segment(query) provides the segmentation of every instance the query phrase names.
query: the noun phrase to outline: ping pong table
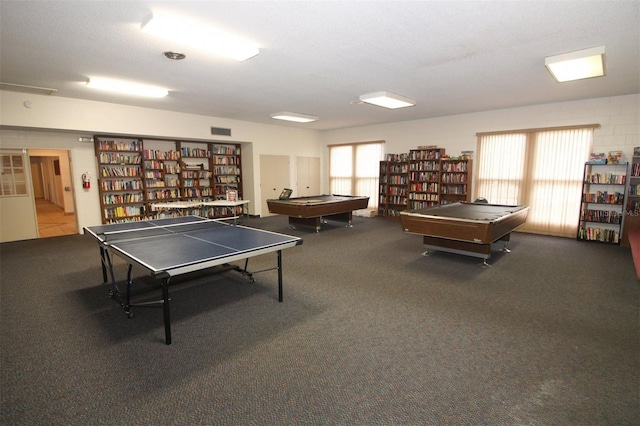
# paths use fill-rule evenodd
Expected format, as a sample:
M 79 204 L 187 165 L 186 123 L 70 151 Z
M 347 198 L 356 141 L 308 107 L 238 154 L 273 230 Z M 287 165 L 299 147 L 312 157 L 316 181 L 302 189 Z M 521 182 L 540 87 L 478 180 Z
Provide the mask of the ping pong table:
M 283 301 L 282 277 L 282 250 L 303 243 L 301 238 L 259 229 L 233 225 L 220 220 L 208 219 L 196 216 L 184 216 L 180 217 L 92 226 L 84 228 L 87 234 L 95 238 L 99 243 L 102 266 L 103 279 L 105 283 L 111 283 L 109 293 L 112 298 L 120 303 L 128 317 L 132 316 L 131 308 L 135 306 L 146 307 L 154 306 L 163 308 L 166 345 L 171 344 L 169 284 L 171 278 L 197 271 L 218 272 L 233 270 L 240 272 L 254 282 L 253 274 L 278 269 L 278 302 Z M 150 302 L 131 303 L 132 270 L 134 266 L 141 267 L 162 285 L 162 300 Z M 277 267 L 251 272 L 247 270 L 249 258 L 277 251 Z M 128 265 L 126 284 L 126 293 L 122 295 L 117 285 L 113 266 L 114 255 L 125 261 Z M 244 259 L 244 267 L 230 264 Z

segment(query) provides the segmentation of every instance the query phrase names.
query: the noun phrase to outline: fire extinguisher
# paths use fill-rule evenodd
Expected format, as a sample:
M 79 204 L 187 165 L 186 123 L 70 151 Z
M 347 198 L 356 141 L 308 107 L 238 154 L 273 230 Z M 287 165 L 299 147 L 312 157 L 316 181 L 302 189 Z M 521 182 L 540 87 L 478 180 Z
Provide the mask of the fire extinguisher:
M 90 174 L 87 172 L 86 172 L 82 174 L 82 185 L 84 189 L 89 189 L 90 187 Z

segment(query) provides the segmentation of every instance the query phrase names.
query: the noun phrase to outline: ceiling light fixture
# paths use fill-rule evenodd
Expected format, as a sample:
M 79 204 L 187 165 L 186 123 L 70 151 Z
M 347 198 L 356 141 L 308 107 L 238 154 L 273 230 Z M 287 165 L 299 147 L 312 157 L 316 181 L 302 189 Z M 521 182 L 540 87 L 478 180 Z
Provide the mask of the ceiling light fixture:
M 391 109 L 394 109 L 412 106 L 416 106 L 416 101 L 412 99 L 401 96 L 390 92 L 383 91 L 381 92 L 377 92 L 360 96 L 359 99 L 364 102 L 375 105 Z
M 316 121 L 320 118 L 319 117 L 303 114 L 283 111 L 277 113 L 271 114 L 271 118 L 282 120 L 297 122 L 302 123 L 306 123 Z
M 162 88 L 144 85 L 135 84 L 117 80 L 101 78 L 90 78 L 86 85 L 89 88 L 109 91 L 131 95 L 142 96 L 156 98 L 161 98 L 168 95 L 168 91 Z
M 554 78 L 558 82 L 564 82 L 603 76 L 605 75 L 604 57 L 605 53 L 605 46 L 601 46 L 549 57 L 545 57 L 545 65 Z
M 208 26 L 201 26 L 194 22 L 179 19 L 161 15 L 154 15 L 146 21 L 141 24 L 141 31 L 169 40 L 182 46 L 191 46 L 197 48 L 239 61 L 243 61 L 259 54 L 259 49 L 256 45 L 231 34 L 216 30 Z

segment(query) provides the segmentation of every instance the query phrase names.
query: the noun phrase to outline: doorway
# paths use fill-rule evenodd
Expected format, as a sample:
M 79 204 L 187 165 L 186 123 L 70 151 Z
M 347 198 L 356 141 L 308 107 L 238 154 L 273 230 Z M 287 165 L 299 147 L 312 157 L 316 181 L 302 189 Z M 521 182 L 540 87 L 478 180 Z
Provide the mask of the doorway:
M 71 186 L 69 153 L 64 150 L 29 150 L 29 158 L 31 171 L 33 194 L 36 211 L 38 234 L 38 238 L 44 238 L 76 234 L 77 230 L 73 193 Z

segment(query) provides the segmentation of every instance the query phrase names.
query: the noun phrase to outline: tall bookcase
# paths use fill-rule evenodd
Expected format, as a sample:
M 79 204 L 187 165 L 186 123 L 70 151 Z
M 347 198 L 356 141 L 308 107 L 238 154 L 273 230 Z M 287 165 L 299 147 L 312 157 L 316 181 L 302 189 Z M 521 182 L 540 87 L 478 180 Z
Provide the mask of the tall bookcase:
M 160 214 L 164 217 L 188 213 L 212 217 L 228 216 L 230 212 L 228 207 L 207 207 L 173 212 L 167 211 L 158 212 L 151 208 L 153 204 L 168 202 L 209 201 L 227 198 L 227 191 L 235 191 L 236 198 L 242 200 L 241 149 L 239 144 L 210 142 L 151 139 L 123 136 L 95 135 L 94 140 L 96 155 L 98 162 L 98 183 L 103 223 L 140 220 L 156 217 Z
M 628 232 L 632 230 L 640 230 L 640 147 L 635 147 L 634 150 L 630 166 L 627 198 L 623 232 L 623 238 L 622 243 L 625 245 L 629 245 Z
M 577 236 L 577 240 L 615 244 L 620 244 L 621 240 L 625 203 L 627 171 L 627 163 L 613 164 L 596 164 L 586 163 L 584 168 L 582 198 Z
M 128 138 L 108 139 L 96 138 L 95 143 L 98 166 L 98 184 L 100 195 L 100 200 L 103 224 L 123 218 L 134 220 L 144 217 L 147 211 L 144 181 L 144 175 L 142 159 L 142 142 L 138 139 Z
M 399 212 L 408 209 L 419 209 L 447 203 L 470 201 L 471 193 L 473 163 L 467 152 L 458 157 L 448 157 L 443 148 L 431 147 L 421 147 L 402 154 L 387 154 L 384 161 L 380 161 L 379 188 L 379 198 L 378 217 L 399 218 Z
M 388 154 L 385 161 L 380 161 L 379 199 L 378 216 L 395 218 L 399 218 L 399 212 L 407 209 L 408 201 L 408 193 L 409 163 L 407 154 Z
M 470 197 L 470 191 L 472 175 L 472 160 L 457 158 L 445 158 L 440 161 L 441 171 L 441 181 L 440 185 L 441 195 L 440 204 L 447 204 L 456 202 L 469 201 Z
M 419 149 L 409 150 L 409 200 L 408 209 L 419 209 L 436 205 L 440 203 L 440 160 L 443 155 L 445 150 L 440 148 L 425 148 Z

